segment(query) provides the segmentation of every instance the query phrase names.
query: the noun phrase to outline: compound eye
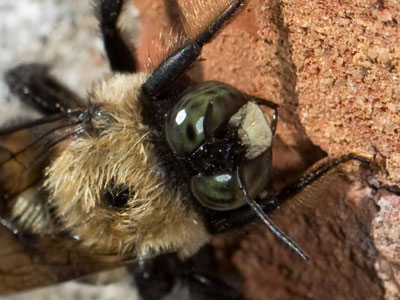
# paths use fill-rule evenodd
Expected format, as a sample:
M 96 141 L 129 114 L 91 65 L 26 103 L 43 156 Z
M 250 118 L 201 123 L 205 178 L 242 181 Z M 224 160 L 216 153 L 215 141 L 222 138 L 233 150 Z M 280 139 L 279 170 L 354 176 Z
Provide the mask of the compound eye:
M 237 181 L 235 173 L 219 173 L 221 174 L 207 175 L 198 175 L 191 178 L 191 190 L 196 199 L 203 205 L 214 210 L 231 210 L 239 207 L 245 204 L 245 201 L 241 192 L 237 187 Z
M 212 175 L 208 175 L 200 174 L 191 178 L 191 190 L 195 198 L 203 205 L 211 209 L 223 211 L 236 209 L 246 204 L 243 193 L 240 189 L 238 183 L 238 168 L 232 172 L 224 172 Z M 243 168 L 243 174 L 247 189 L 252 198 L 256 198 L 266 187 L 271 169 L 272 161 L 271 149 L 256 158 L 251 160 L 246 160 L 241 164 L 240 168 Z
M 233 114 L 235 114 L 247 101 L 246 96 L 242 93 L 229 85 L 219 82 L 207 82 L 197 86 L 184 95 L 175 106 L 166 121 L 166 135 L 168 143 L 174 153 L 180 156 L 186 156 L 196 150 L 199 146 L 205 142 L 206 133 L 211 134 L 221 126 L 227 123 Z

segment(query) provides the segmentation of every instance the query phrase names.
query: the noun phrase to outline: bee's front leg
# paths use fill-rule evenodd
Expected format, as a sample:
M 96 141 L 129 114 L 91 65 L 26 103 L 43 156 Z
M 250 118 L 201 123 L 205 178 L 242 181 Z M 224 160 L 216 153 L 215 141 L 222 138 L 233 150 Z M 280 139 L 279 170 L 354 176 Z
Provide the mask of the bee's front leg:
M 213 39 L 220 29 L 224 27 L 227 23 L 233 17 L 234 13 L 238 11 L 244 0 L 234 0 L 225 10 L 221 12 L 217 18 L 212 22 L 199 34 L 195 37 L 193 37 L 182 47 L 177 50 L 161 62 L 160 64 L 153 72 L 146 82 L 144 83 L 142 88 L 146 95 L 155 98 L 165 90 L 182 74 L 195 62 L 200 55 L 203 46 L 208 43 Z

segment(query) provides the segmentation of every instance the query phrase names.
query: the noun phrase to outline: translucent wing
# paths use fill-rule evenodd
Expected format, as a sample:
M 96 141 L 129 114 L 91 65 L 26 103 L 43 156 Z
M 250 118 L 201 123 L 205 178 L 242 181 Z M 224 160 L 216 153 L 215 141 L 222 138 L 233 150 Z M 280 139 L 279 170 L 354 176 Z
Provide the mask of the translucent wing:
M 50 219 L 51 209 L 46 206 L 48 201 L 46 192 L 40 190 L 44 170 L 57 150 L 83 132 L 90 121 L 90 114 L 88 110 L 75 110 L 64 113 L 57 114 L 35 121 L 0 129 L 0 281 L 0 294 L 7 294 L 35 287 L 56 283 L 114 267 L 127 259 L 118 255 L 93 253 L 89 249 L 81 247 L 78 241 L 57 230 L 57 221 Z
M 48 163 L 54 146 L 82 132 L 84 124 L 84 119 L 87 113 L 78 110 L 70 112 L 57 114 L 38 120 L 0 129 L 0 203 L 4 204 L 4 202 L 30 187 L 41 179 L 45 167 Z
M 0 225 L 0 295 L 8 294 L 37 287 L 61 282 L 119 266 L 131 262 L 133 258 L 107 254 L 91 253 L 88 249 L 80 248 L 78 241 L 64 237 L 60 237 L 40 235 L 15 235 L 6 227 Z

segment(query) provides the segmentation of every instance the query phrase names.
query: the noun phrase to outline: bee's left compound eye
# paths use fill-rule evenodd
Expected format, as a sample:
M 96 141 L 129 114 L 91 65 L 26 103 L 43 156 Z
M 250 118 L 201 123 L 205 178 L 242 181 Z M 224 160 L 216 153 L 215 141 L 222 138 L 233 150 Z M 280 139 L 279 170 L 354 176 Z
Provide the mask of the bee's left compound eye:
M 242 93 L 229 85 L 219 82 L 206 82 L 196 87 L 184 95 L 174 108 L 167 120 L 166 129 L 166 135 L 168 143 L 172 150 L 179 156 L 184 157 L 193 152 L 205 141 L 206 134 L 212 135 L 219 127 L 226 124 L 229 120 L 247 101 L 246 96 Z

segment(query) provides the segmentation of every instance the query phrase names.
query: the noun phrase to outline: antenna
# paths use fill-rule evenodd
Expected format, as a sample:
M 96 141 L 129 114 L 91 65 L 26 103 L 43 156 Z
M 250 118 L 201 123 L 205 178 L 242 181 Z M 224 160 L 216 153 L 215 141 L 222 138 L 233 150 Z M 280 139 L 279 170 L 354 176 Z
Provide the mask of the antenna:
M 250 197 L 248 193 L 247 187 L 246 187 L 241 168 L 239 166 L 238 175 L 238 181 L 239 187 L 242 191 L 245 199 L 248 203 L 251 208 L 256 214 L 267 226 L 276 237 L 289 247 L 304 260 L 309 260 L 309 258 L 305 252 L 293 241 L 286 235 L 278 229 L 278 228 L 266 214 L 255 200 Z

